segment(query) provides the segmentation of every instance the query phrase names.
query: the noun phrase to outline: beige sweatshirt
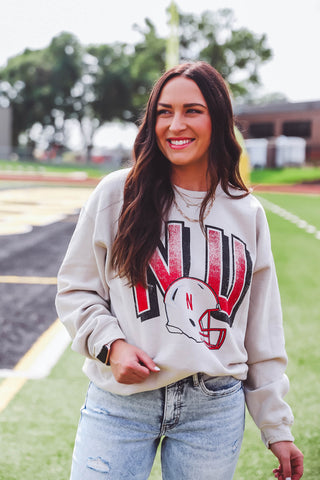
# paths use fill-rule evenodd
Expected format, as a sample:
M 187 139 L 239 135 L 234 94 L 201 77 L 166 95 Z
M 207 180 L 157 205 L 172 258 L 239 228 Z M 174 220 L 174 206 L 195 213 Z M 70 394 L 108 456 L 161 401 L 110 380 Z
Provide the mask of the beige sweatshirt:
M 117 278 L 110 264 L 111 249 L 117 230 L 117 223 L 123 200 L 123 189 L 128 170 L 120 170 L 105 177 L 94 191 L 83 209 L 58 276 L 57 312 L 73 340 L 72 348 L 86 357 L 84 372 L 98 387 L 120 395 L 126 395 L 159 388 L 199 372 L 214 376 L 231 375 L 243 381 L 248 410 L 259 428 L 265 444 L 293 439 L 290 429 L 293 419 L 291 408 L 282 400 L 290 387 L 285 372 L 287 361 L 284 340 L 280 299 L 267 222 L 262 206 L 251 194 L 242 199 L 230 199 L 218 185 L 215 201 L 205 217 L 206 237 L 197 222 L 191 221 L 199 216 L 198 205 L 205 193 L 188 191 L 177 188 L 176 198 L 163 229 L 163 235 L 149 265 L 147 274 L 148 288 L 144 289 L 141 285 L 129 288 L 125 279 Z M 111 369 L 96 359 L 103 345 L 120 338 L 144 350 L 160 368 L 160 372 L 152 373 L 144 383 L 128 385 L 118 383 L 113 376 Z

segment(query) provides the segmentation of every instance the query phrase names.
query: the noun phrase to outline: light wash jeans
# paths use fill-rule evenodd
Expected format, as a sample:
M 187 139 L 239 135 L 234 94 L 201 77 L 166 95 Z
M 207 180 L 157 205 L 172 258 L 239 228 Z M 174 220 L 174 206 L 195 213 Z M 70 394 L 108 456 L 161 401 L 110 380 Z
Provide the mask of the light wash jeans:
M 82 410 L 76 439 L 72 465 L 71 480 L 144 480 L 148 479 L 161 438 L 161 465 L 163 480 L 232 480 L 243 437 L 245 404 L 242 383 L 232 377 L 209 377 L 203 374 L 197 374 L 160 389 L 127 396 L 120 396 L 102 390 L 90 383 L 85 404 Z

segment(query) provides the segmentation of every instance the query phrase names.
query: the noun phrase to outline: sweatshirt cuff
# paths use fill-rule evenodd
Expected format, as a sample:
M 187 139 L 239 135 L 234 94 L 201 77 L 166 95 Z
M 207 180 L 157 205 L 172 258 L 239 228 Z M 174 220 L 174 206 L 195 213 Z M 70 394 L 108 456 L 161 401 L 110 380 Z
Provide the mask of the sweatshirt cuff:
M 97 358 L 97 357 L 104 345 L 108 345 L 112 344 L 115 340 L 121 339 L 126 340 L 126 338 L 120 328 L 113 328 L 112 331 L 108 331 L 108 335 L 100 339 L 94 344 L 93 349 L 93 358 Z
M 120 327 L 115 319 L 109 323 L 105 323 L 101 322 L 91 333 L 87 339 L 82 336 L 77 335 L 74 339 L 71 346 L 72 350 L 81 354 L 91 359 L 96 359 L 100 352 L 103 346 L 112 342 L 118 339 L 126 339 L 126 338 Z
M 277 442 L 284 441 L 294 441 L 294 438 L 291 432 L 290 426 L 285 424 L 275 426 L 268 426 L 261 429 L 261 438 L 267 448 L 270 448 L 270 444 Z

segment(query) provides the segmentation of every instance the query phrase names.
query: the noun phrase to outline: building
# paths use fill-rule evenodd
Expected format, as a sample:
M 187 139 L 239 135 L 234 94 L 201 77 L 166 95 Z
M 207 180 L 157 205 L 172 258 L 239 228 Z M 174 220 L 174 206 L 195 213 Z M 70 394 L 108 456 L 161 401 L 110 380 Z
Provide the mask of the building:
M 259 139 L 257 138 L 273 139 L 283 135 L 287 137 L 299 137 L 305 139 L 306 143 L 306 161 L 315 164 L 320 164 L 320 101 L 307 101 L 309 102 L 288 103 L 290 102 L 268 104 L 261 106 L 254 105 L 246 106 L 239 106 L 235 107 L 235 114 L 237 123 L 245 139 Z
M 0 107 L 0 159 L 7 159 L 10 155 L 12 147 L 12 113 L 10 108 L 4 108 Z

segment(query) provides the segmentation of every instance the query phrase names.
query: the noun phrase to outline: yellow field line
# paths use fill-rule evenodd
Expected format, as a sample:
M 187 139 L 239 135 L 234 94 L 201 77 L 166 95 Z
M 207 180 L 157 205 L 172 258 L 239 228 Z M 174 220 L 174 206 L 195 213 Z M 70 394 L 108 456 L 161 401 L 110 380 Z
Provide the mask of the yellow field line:
M 36 341 L 26 354 L 22 358 L 16 365 L 13 370 L 16 372 L 23 372 L 28 370 L 36 360 L 40 353 L 45 349 L 48 344 L 61 328 L 61 324 L 58 318 Z M 4 380 L 0 385 L 0 413 L 3 411 L 14 397 L 26 383 L 27 378 L 17 377 L 12 377 Z
M 19 276 L 0 276 L 0 283 L 25 284 L 30 284 L 51 285 L 56 285 L 57 281 L 56 277 L 39 277 L 25 276 L 27 277 Z

